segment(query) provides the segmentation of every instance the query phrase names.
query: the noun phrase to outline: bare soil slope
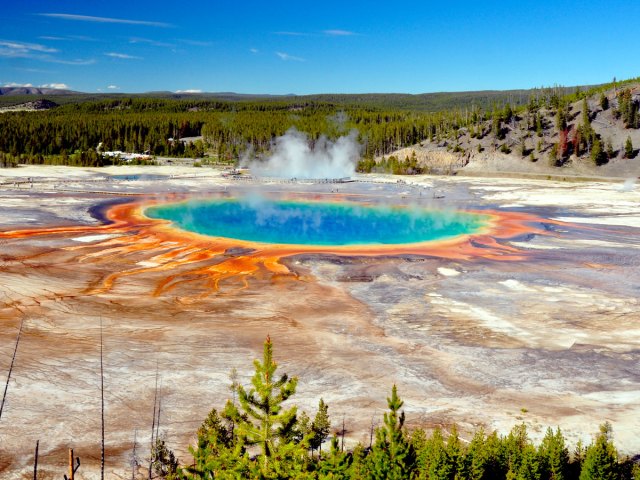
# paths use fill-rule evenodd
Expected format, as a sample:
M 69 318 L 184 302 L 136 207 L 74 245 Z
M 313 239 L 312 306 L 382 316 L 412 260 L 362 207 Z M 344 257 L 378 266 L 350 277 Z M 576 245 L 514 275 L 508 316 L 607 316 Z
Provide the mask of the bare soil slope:
M 627 127 L 620 115 L 620 94 L 623 89 L 618 88 L 603 92 L 610 106 L 604 110 L 600 104 L 601 98 L 598 94 L 587 98 L 591 127 L 599 138 L 604 148 L 610 144 L 612 153 L 598 166 L 591 157 L 589 149 L 577 155 L 569 149 L 570 154 L 563 157 L 554 154 L 553 147 L 561 142 L 560 132 L 556 125 L 557 108 L 542 107 L 533 112 L 526 109 L 515 113 L 509 121 L 501 123 L 500 136 L 492 132 L 492 120 L 484 120 L 477 129 L 460 128 L 453 138 L 434 138 L 413 146 L 396 150 L 393 154 L 401 161 L 415 154 L 421 166 L 428 172 L 445 174 L 486 175 L 497 174 L 544 175 L 632 178 L 640 176 L 640 156 L 637 151 L 640 146 L 640 129 Z M 567 105 L 567 125 L 565 131 L 570 148 L 574 135 L 581 127 L 583 115 L 583 99 Z M 640 102 L 640 85 L 631 85 L 629 89 L 636 107 Z M 635 150 L 629 159 L 625 154 L 625 143 L 629 137 Z M 535 112 L 540 117 L 541 129 L 536 131 L 533 116 Z

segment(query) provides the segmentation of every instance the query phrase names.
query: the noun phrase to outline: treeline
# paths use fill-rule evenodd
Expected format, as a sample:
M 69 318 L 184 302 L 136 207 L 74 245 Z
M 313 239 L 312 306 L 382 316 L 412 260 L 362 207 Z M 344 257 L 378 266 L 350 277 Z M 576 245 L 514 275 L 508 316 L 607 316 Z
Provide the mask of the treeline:
M 376 161 L 372 158 L 364 158 L 358 162 L 356 170 L 361 173 L 388 173 L 396 175 L 413 175 L 429 173 L 427 167 L 420 165 L 414 150 L 412 154 L 401 160 L 395 155 L 392 155 L 387 158 L 383 156 L 380 161 Z
M 170 99 L 145 96 L 136 98 L 114 98 L 66 104 L 46 111 L 32 112 L 10 112 L 0 115 L 0 151 L 27 163 L 58 163 L 61 159 L 79 155 L 89 158 L 92 151 L 121 151 L 162 156 L 201 158 L 206 155 L 218 162 L 229 163 L 237 161 L 248 148 L 259 154 L 269 151 L 275 139 L 292 127 L 306 133 L 313 144 L 322 134 L 334 139 L 356 129 L 362 147 L 363 172 L 373 159 L 389 155 L 395 150 L 427 140 L 441 143 L 456 152 L 464 153 L 459 140 L 466 135 L 479 140 L 492 133 L 498 143 L 519 123 L 525 122 L 527 131 L 535 131 L 539 136 L 550 127 L 548 114 L 566 115 L 568 106 L 577 99 L 596 94 L 604 87 L 599 86 L 585 92 L 579 89 L 569 94 L 564 87 L 530 90 L 528 99 L 514 98 L 513 105 L 503 96 L 491 96 L 494 92 L 480 92 L 430 95 L 455 96 L 454 109 L 430 112 L 408 109 L 403 105 L 392 102 L 376 103 L 377 96 L 351 95 L 351 102 L 342 102 L 330 95 L 264 100 L 240 101 L 194 98 Z M 628 128 L 637 128 L 640 123 L 638 103 L 627 89 L 621 87 L 625 82 L 619 82 L 615 85 L 620 88 L 619 105 L 616 112 Z M 390 171 L 395 170 L 417 172 L 413 165 L 390 165 L 380 167 Z M 476 102 L 478 93 L 483 93 L 496 100 L 489 105 L 485 102 Z M 595 145 L 596 138 L 582 135 L 590 152 Z M 202 141 L 182 140 L 188 137 L 203 137 Z M 560 144 L 558 152 L 567 153 Z M 396 100 L 405 97 L 388 95 Z M 503 151 L 511 149 L 505 142 Z M 600 138 L 604 152 L 606 147 Z
M 371 106 L 352 106 L 333 103 L 294 100 L 261 102 L 229 102 L 210 100 L 174 100 L 147 98 L 120 98 L 115 99 L 64 105 L 44 112 L 13 112 L 0 115 L 0 151 L 16 155 L 56 155 L 94 149 L 102 142 L 103 150 L 120 150 L 138 153 L 148 152 L 154 155 L 187 156 L 198 152 L 190 151 L 190 145 L 179 140 L 185 137 L 205 136 L 206 148 L 211 148 L 219 158 L 235 159 L 249 146 L 258 152 L 268 150 L 274 139 L 293 127 L 307 133 L 312 142 L 322 135 L 335 137 L 356 128 L 364 148 L 363 157 L 367 158 L 388 154 L 394 150 L 427 139 L 447 137 L 459 129 L 487 119 L 491 115 L 473 104 L 463 108 L 431 113 L 382 109 Z M 556 94 L 554 90 L 536 91 L 536 97 L 547 98 Z
M 468 113 L 455 111 L 430 114 L 402 111 L 386 111 L 369 108 L 339 108 L 335 105 L 322 103 L 272 102 L 265 103 L 243 102 L 176 101 L 152 99 L 123 99 L 62 106 L 45 112 L 13 112 L 0 115 L 0 151 L 16 156 L 25 155 L 32 157 L 36 155 L 50 156 L 95 150 L 100 143 L 103 151 L 114 150 L 172 156 L 201 156 L 207 150 L 220 160 L 235 161 L 248 147 L 259 153 L 270 149 L 275 138 L 284 134 L 289 128 L 294 127 L 306 133 L 312 142 L 324 135 L 334 138 L 356 128 L 366 157 L 385 154 L 395 149 L 415 143 L 468 121 Z M 196 137 L 201 135 L 205 138 L 200 148 L 196 143 L 180 141 L 186 137 Z
M 445 436 L 440 428 L 428 435 L 422 428 L 409 431 L 406 427 L 402 401 L 395 386 L 387 400 L 388 410 L 369 445 L 359 444 L 351 450 L 346 450 L 338 432 L 333 434 L 329 448 L 321 449 L 331 433 L 331 424 L 327 406 L 321 398 L 317 414 L 312 419 L 295 407 L 283 405 L 295 394 L 297 379 L 285 375 L 277 376 L 271 340 L 266 338 L 262 362 L 256 361 L 252 387 L 246 389 L 235 381 L 232 387 L 235 401 L 228 401 L 222 412 L 212 411 L 197 432 L 197 441 L 190 449 L 193 458 L 182 466 L 163 439 L 157 439 L 152 452 L 152 469 L 161 477 L 174 480 L 231 479 L 245 478 L 260 479 L 424 479 L 453 480 L 458 479 L 491 480 L 604 480 L 640 478 L 640 465 L 619 456 L 613 443 L 611 426 L 605 423 L 589 446 L 578 444 L 572 453 L 560 429 L 548 429 L 542 441 L 536 446 L 530 439 L 525 424 L 515 426 L 507 436 L 477 431 L 470 442 L 463 442 L 454 428 Z
M 9 154 L 6 154 L 2 152 L 0 152 L 0 168 L 10 168 L 17 167 L 18 165 L 18 158 L 15 157 Z
M 14 155 L 0 152 L 0 168 L 5 168 L 18 167 L 18 165 L 45 165 L 66 166 L 89 167 L 100 167 L 114 165 L 155 165 L 154 160 L 136 159 L 125 161 L 118 157 L 104 156 L 94 150 L 88 150 L 86 151 L 77 151 L 71 154 L 67 154 L 64 150 L 62 154 L 44 156 L 41 154 L 34 154 L 30 155 L 26 154 Z

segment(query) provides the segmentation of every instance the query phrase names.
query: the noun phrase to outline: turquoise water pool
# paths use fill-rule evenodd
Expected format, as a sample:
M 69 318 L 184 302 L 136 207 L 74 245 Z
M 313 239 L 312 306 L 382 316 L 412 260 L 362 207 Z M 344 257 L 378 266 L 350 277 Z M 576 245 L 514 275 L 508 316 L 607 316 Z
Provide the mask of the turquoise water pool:
M 459 211 L 436 210 L 414 207 L 371 206 L 348 202 L 335 203 L 323 202 L 256 199 L 210 199 L 155 206 L 146 209 L 146 215 L 152 218 L 169 220 L 183 230 L 216 237 L 223 237 L 262 243 L 331 246 L 403 244 L 437 240 L 475 232 L 487 223 L 488 216 Z

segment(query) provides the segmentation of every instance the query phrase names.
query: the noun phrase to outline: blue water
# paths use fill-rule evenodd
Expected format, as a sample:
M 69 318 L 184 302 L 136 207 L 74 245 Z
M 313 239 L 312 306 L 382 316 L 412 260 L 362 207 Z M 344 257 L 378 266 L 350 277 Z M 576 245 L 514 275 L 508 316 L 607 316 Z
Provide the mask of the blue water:
M 351 245 L 404 244 L 441 239 L 475 232 L 485 224 L 488 217 L 465 212 L 381 206 L 365 206 L 349 202 L 332 203 L 293 201 L 238 199 L 214 199 L 193 201 L 149 207 L 145 214 L 152 218 L 169 220 L 181 229 L 211 236 L 266 243 L 332 246 Z

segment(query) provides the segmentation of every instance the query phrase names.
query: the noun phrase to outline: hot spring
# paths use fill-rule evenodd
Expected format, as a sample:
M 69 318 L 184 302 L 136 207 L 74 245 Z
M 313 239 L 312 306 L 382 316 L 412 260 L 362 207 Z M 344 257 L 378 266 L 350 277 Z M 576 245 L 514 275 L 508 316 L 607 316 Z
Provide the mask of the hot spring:
M 170 221 L 179 228 L 187 231 L 210 236 L 228 238 L 251 242 L 298 245 L 339 246 L 409 244 L 451 238 L 459 235 L 475 233 L 487 224 L 489 216 L 461 211 L 436 210 L 419 207 L 397 207 L 361 204 L 352 202 L 326 202 L 291 200 L 245 199 L 216 199 L 198 200 L 148 207 L 145 212 L 148 217 Z

